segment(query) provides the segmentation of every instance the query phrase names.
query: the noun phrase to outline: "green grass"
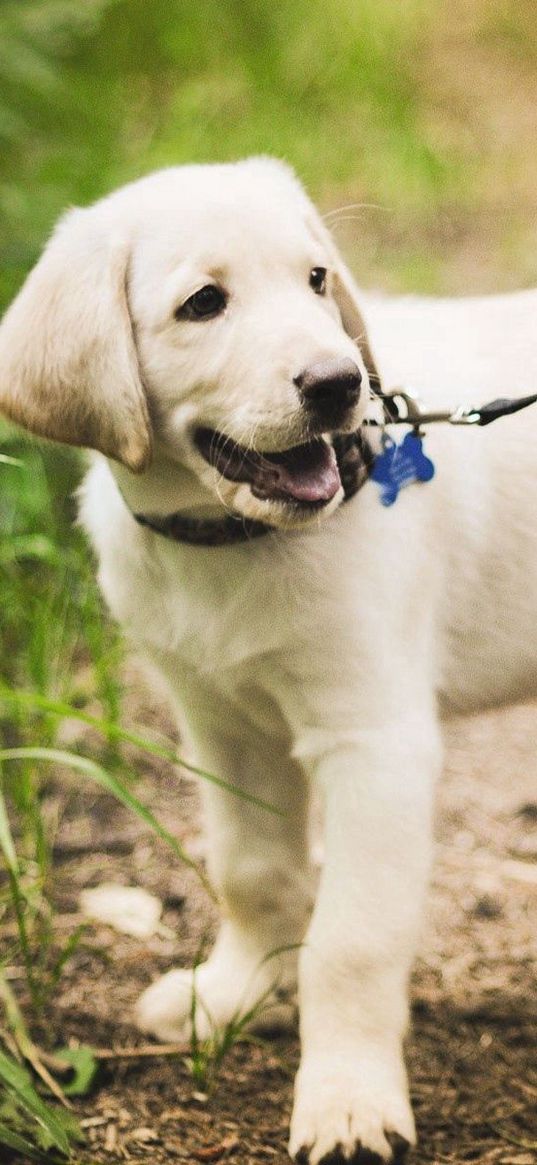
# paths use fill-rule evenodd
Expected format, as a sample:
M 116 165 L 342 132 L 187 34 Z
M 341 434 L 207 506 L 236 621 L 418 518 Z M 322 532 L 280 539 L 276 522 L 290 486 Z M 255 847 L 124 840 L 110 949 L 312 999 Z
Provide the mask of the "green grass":
M 191 1036 L 189 1054 L 184 1059 L 197 1087 L 204 1092 L 213 1092 L 217 1085 L 219 1072 L 226 1057 L 237 1043 L 262 1043 L 251 1030 L 273 1003 L 280 984 L 278 976 L 250 1005 L 239 1005 L 232 1016 L 223 1026 L 219 1026 L 198 995 L 196 981 L 197 971 L 205 957 L 205 940 L 203 940 L 194 961 L 190 1013 Z M 245 995 L 258 972 L 282 955 L 292 950 L 298 950 L 301 944 L 276 948 L 267 954 L 253 971 L 251 979 L 245 983 Z M 203 1027 L 209 1029 L 209 1035 L 202 1039 L 199 1033 L 199 1017 L 201 1011 L 204 1017 Z

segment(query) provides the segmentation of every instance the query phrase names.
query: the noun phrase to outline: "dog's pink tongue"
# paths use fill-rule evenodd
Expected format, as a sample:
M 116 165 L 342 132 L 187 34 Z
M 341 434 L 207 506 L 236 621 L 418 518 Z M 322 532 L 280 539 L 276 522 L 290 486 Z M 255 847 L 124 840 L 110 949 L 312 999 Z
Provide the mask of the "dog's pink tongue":
M 334 449 L 322 439 L 305 445 L 296 447 L 280 454 L 265 454 L 264 459 L 270 461 L 277 471 L 275 486 L 278 490 L 298 501 L 311 502 L 327 502 L 333 498 L 341 486 L 341 481 Z

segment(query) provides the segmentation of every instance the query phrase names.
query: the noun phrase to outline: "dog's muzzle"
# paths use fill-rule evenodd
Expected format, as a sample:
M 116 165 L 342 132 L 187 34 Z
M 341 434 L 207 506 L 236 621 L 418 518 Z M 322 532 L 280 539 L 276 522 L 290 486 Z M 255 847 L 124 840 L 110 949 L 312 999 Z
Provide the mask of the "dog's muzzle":
M 240 445 L 229 436 L 216 430 L 200 427 L 194 432 L 194 443 L 201 456 L 227 480 L 249 484 L 252 494 L 260 500 L 283 502 L 312 510 L 328 505 L 342 487 L 338 461 L 333 446 L 322 434 L 329 432 L 345 431 L 354 419 L 354 411 L 360 395 L 362 377 L 358 366 L 350 359 L 315 363 L 293 378 L 303 407 L 308 430 L 316 435 L 313 439 L 280 452 L 260 452 Z

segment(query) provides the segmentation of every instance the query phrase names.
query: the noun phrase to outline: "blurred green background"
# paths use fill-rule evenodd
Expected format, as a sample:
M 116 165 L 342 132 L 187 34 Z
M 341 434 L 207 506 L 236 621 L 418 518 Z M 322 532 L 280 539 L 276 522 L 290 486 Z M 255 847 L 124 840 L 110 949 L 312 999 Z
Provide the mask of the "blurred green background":
M 527 285 L 537 279 L 537 10 L 533 0 L 245 0 L 39 0 L 2 0 L 0 7 L 0 305 L 6 303 L 37 254 L 58 213 L 69 204 L 87 202 L 124 181 L 161 166 L 193 160 L 232 159 L 251 152 L 271 152 L 289 159 L 325 210 L 360 202 L 334 228 L 362 280 L 389 288 L 463 292 Z
M 270 152 L 290 160 L 321 208 L 361 282 L 391 290 L 464 293 L 527 286 L 537 282 L 537 12 L 532 0 L 210 0 L 0 0 L 0 309 L 7 304 L 38 255 L 57 216 L 69 205 L 90 201 L 123 182 L 157 167 L 194 160 L 233 159 L 252 152 Z M 99 673 L 92 685 L 105 695 L 110 716 L 117 706 L 113 662 L 108 668 L 105 638 L 114 659 L 113 633 L 103 629 L 88 556 L 79 533 L 70 530 L 75 508 L 70 496 L 81 471 L 79 456 L 65 449 L 40 449 L 3 425 L 0 440 L 4 453 L 22 457 L 23 467 L 0 464 L 0 565 L 2 572 L 0 639 L 4 679 L 71 699 L 75 660 L 92 659 Z

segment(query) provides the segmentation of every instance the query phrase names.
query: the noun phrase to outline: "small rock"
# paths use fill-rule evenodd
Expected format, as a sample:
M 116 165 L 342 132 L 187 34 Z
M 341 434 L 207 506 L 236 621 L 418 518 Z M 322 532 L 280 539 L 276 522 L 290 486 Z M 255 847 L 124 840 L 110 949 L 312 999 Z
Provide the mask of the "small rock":
M 537 824 L 537 801 L 528 801 L 521 805 L 516 812 L 516 816 L 529 824 Z
M 118 1131 L 115 1124 L 108 1124 L 103 1144 L 104 1151 L 108 1153 L 115 1153 L 118 1143 Z
M 108 924 L 118 931 L 145 940 L 159 931 L 162 904 L 156 897 L 140 887 L 128 887 L 112 883 L 103 883 L 95 888 L 84 890 L 80 896 L 80 908 L 83 914 L 97 921 Z
M 527 1153 L 518 1153 L 514 1155 L 502 1156 L 498 1165 L 535 1165 L 535 1155 L 532 1153 Z
M 475 900 L 472 911 L 475 917 L 485 919 L 495 919 L 500 917 L 503 912 L 501 903 L 498 899 L 489 894 L 484 894 Z
M 131 1132 L 129 1136 L 129 1140 L 134 1140 L 140 1143 L 144 1144 L 155 1143 L 161 1139 L 155 1130 L 148 1127 L 139 1127 Z
M 507 860 L 502 863 L 502 871 L 505 877 L 530 885 L 537 885 L 537 865 L 512 860 L 512 861 Z
M 519 858 L 528 860 L 537 859 L 537 834 L 533 832 L 526 836 L 519 838 L 516 842 L 509 850 L 514 858 Z

